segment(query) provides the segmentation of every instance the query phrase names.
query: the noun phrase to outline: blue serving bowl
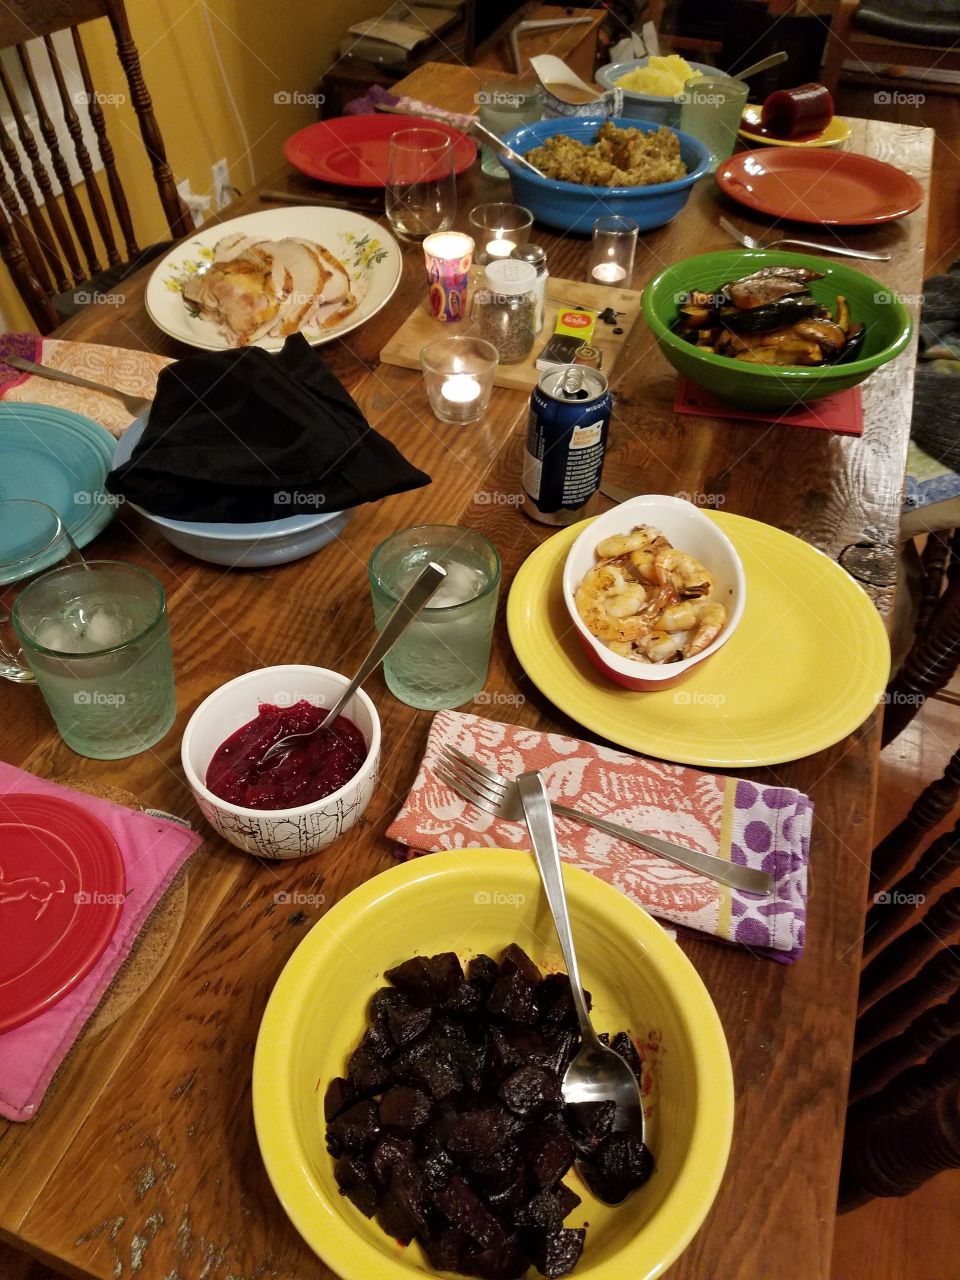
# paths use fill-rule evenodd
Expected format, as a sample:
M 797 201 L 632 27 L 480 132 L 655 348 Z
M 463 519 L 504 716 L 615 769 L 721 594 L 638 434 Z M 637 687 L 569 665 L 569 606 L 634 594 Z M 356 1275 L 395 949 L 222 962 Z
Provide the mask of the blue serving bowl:
M 639 119 L 672 126 L 679 124 L 681 106 L 680 95 L 669 97 L 648 94 L 628 89 L 619 84 L 623 77 L 632 71 L 646 66 L 650 58 L 644 57 L 601 67 L 596 73 L 596 80 L 606 89 L 621 88 L 623 95 L 623 115 L 633 120 Z M 690 71 L 699 71 L 705 76 L 724 75 L 716 67 L 689 61 Z
M 182 521 L 156 515 L 131 502 L 130 506 L 157 527 L 163 537 L 174 546 L 203 561 L 232 568 L 256 568 L 288 563 L 311 554 L 337 537 L 352 516 L 352 511 L 300 514 L 269 521 L 243 523 Z M 147 419 L 145 415 L 130 425 L 115 447 L 111 466 L 115 469 L 129 460 L 146 427 Z
M 710 156 L 706 147 L 694 137 L 678 130 L 671 130 L 679 137 L 681 156 L 688 170 L 687 176 L 672 182 L 634 187 L 598 187 L 555 180 L 537 176 L 505 155 L 500 160 L 509 172 L 515 202 L 530 210 L 538 222 L 563 232 L 590 233 L 595 220 L 602 216 L 632 217 L 642 231 L 657 228 L 671 221 L 683 208 L 695 183 L 709 171 Z M 506 135 L 504 140 L 521 155 L 543 144 L 548 137 L 561 133 L 584 143 L 591 142 L 605 120 L 599 117 L 543 120 L 517 128 Z M 618 128 L 635 128 L 644 133 L 657 131 L 659 124 L 615 117 L 609 122 Z

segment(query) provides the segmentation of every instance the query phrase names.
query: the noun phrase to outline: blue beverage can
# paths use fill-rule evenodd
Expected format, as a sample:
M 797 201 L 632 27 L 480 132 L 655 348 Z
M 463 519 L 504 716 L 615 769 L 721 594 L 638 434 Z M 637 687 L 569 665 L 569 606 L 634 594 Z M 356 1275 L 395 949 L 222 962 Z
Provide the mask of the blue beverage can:
M 534 519 L 547 524 L 561 526 L 572 524 L 590 514 L 599 489 L 612 407 L 612 399 L 606 377 L 600 370 L 584 365 L 567 365 L 544 373 L 532 393 L 523 464 L 524 511 Z

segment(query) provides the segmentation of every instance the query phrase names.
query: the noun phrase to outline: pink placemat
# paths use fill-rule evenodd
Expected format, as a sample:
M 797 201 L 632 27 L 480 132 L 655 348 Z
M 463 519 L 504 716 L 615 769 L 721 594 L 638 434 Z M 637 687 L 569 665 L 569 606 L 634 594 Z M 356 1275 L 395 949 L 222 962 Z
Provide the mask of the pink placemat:
M 749 411 L 731 406 L 681 375 L 678 379 L 674 412 L 684 414 L 769 423 L 780 425 L 819 429 L 857 436 L 862 435 L 864 427 L 861 390 L 858 386 L 836 394 L 782 411 Z
M 80 807 L 101 821 L 117 842 L 123 858 L 127 886 L 119 923 L 104 953 L 89 974 L 58 1003 L 28 1023 L 0 1035 L 0 1115 L 15 1121 L 28 1121 L 35 1114 L 57 1070 L 91 1018 L 155 908 L 178 872 L 202 841 L 198 834 L 174 822 L 154 817 L 57 785 L 0 762 L 0 793 L 32 793 L 52 795 Z
M 454 746 L 483 765 L 511 779 L 528 770 L 542 770 L 551 800 L 722 859 L 765 870 L 774 876 L 775 891 L 768 897 L 742 893 L 602 832 L 562 817 L 557 820 L 558 840 L 564 858 L 606 881 L 656 916 L 684 928 L 735 943 L 782 962 L 797 961 L 804 949 L 809 845 L 813 808 L 808 796 L 788 788 L 764 786 L 639 757 L 574 739 L 446 710 L 435 715 L 418 775 L 387 835 L 404 846 L 420 852 L 479 847 L 531 848 L 525 825 L 496 818 L 463 800 L 437 777 L 433 766 L 443 745 Z
M 0 336 L 0 361 L 4 353 L 17 354 L 39 363 L 142 397 L 154 398 L 158 374 L 172 359 L 149 352 L 104 345 L 38 337 L 31 334 L 6 333 Z M 97 421 L 118 438 L 134 420 L 121 401 L 114 397 L 7 368 L 5 372 L 16 376 L 4 380 L 0 363 L 0 397 L 4 402 L 45 404 L 70 410 Z

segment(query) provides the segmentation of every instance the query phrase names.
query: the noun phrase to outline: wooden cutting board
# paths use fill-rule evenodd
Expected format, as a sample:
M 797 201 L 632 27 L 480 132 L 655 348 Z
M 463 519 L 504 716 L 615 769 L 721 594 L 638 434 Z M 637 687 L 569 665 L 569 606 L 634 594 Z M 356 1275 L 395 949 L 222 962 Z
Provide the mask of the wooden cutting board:
M 641 293 L 637 291 L 550 277 L 548 281 L 544 326 L 536 338 L 530 354 L 523 362 L 498 366 L 494 378 L 495 386 L 530 391 L 536 384 L 542 372 L 535 368 L 535 361 L 553 332 L 559 310 L 572 307 L 591 308 L 599 312 L 611 306 L 619 313 L 616 326 L 606 324 L 598 318 L 591 341 L 602 353 L 602 371 L 609 377 L 623 344 L 639 314 Z M 426 343 L 445 336 L 470 336 L 476 331 L 470 318 L 454 323 L 439 322 L 430 315 L 425 286 L 422 300 L 380 352 L 381 362 L 411 369 L 420 369 L 419 353 Z M 623 334 L 614 334 L 614 327 L 623 329 Z

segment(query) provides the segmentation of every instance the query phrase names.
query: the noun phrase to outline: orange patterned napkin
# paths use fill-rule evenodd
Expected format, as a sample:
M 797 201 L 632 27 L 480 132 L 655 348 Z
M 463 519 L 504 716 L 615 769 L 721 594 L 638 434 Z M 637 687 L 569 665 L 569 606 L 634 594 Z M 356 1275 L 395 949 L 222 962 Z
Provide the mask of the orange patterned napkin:
M 387 836 L 422 853 L 469 847 L 531 848 L 525 824 L 500 820 L 459 798 L 432 770 L 442 745 L 451 745 L 510 779 L 532 769 L 542 770 L 552 800 L 726 860 L 759 868 L 774 874 L 775 890 L 771 897 L 744 894 L 577 822 L 557 819 L 558 840 L 565 858 L 610 883 L 653 914 L 678 925 L 736 943 L 785 963 L 798 959 L 804 946 L 809 842 L 813 806 L 808 797 L 790 788 L 770 787 L 643 758 L 573 739 L 445 710 L 435 716 L 418 776 Z
M 161 370 L 172 362 L 171 358 L 144 351 L 57 339 L 35 339 L 42 344 L 39 354 L 28 356 L 35 362 L 114 387 L 134 395 L 151 398 L 155 395 L 157 378 Z M 45 404 L 70 410 L 97 421 L 116 437 L 120 437 L 133 420 L 121 401 L 101 393 L 26 374 L 4 389 L 0 388 L 0 397 L 5 402 Z M 1 341 L 8 350 L 19 349 L 12 340 L 23 339 L 33 335 L 6 334 Z

